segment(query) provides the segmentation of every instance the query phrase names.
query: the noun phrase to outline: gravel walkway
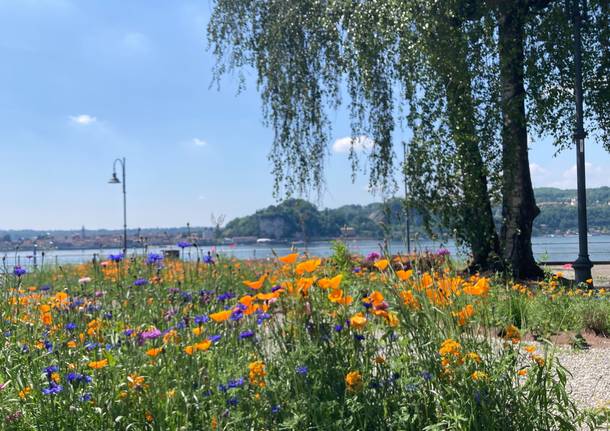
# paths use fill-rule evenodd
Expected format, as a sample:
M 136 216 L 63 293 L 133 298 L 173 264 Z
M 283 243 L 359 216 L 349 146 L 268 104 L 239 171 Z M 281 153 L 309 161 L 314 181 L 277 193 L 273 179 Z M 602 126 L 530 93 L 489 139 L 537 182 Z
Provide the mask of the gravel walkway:
M 610 347 L 605 347 L 601 348 L 593 348 L 583 351 L 575 351 L 570 348 L 557 348 L 556 357 L 559 361 L 570 373 L 567 386 L 573 398 L 583 408 L 610 407 Z

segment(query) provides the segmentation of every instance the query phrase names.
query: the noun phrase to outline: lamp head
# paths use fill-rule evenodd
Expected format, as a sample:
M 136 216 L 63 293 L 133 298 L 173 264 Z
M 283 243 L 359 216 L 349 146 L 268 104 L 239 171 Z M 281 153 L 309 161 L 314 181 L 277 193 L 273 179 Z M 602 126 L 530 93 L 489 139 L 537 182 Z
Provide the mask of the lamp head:
M 116 174 L 116 172 L 113 172 L 111 179 L 108 182 L 108 183 L 113 184 L 119 184 L 121 182 L 118 178 Z

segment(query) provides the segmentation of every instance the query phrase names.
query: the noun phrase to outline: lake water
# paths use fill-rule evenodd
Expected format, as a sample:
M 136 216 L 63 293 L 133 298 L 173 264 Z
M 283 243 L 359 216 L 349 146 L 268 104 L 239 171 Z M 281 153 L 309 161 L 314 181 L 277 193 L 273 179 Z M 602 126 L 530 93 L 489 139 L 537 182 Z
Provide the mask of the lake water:
M 1 254 L 3 267 L 11 267 L 16 264 L 27 266 L 33 265 L 35 259 L 37 265 L 52 265 L 88 262 L 96 255 L 102 259 L 106 259 L 109 254 L 121 252 L 117 249 L 110 249 L 98 250 L 90 249 L 88 250 L 50 250 L 43 253 L 39 249 L 34 260 L 34 251 L 6 252 Z M 247 245 L 203 247 L 198 250 L 193 247 L 185 249 L 183 253 L 184 258 L 194 260 L 210 251 L 227 256 L 231 256 L 242 259 L 256 259 L 272 257 L 274 252 L 280 255 L 291 253 L 291 248 L 286 245 L 254 244 Z M 567 237 L 533 237 L 533 248 L 535 256 L 538 261 L 555 261 L 570 262 L 574 261 L 578 253 L 578 239 L 575 235 Z M 589 248 L 591 261 L 610 261 L 610 236 L 591 236 L 589 240 Z M 435 251 L 441 248 L 447 248 L 453 255 L 465 257 L 464 251 L 457 250 L 453 241 L 443 243 L 436 241 L 412 241 L 412 249 Z M 373 251 L 379 252 L 381 241 L 369 240 L 347 240 L 346 243 L 352 252 L 365 255 Z M 331 242 L 313 242 L 295 247 L 298 251 L 317 256 L 327 256 L 332 253 Z M 130 249 L 129 254 L 145 255 L 148 251 L 160 253 L 164 250 L 177 247 L 150 247 L 146 249 Z M 402 241 L 393 241 L 389 244 L 391 253 L 405 252 L 407 248 Z

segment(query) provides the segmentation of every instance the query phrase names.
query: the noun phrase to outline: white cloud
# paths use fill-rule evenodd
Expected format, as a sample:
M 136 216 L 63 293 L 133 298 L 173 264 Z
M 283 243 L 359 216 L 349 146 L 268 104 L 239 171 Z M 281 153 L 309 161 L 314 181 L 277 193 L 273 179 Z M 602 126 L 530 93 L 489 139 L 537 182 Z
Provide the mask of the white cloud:
M 98 120 L 94 117 L 86 114 L 83 114 L 75 116 L 70 116 L 70 120 L 74 123 L 81 125 L 89 125 L 97 121 Z
M 197 138 L 193 138 L 192 140 L 192 144 L 197 147 L 202 147 L 207 146 L 207 141 Z
M 577 169 L 575 164 L 566 169 L 548 169 L 533 162 L 530 166 L 530 170 L 534 187 L 554 187 L 562 189 L 576 189 L 577 185 Z M 586 186 L 590 188 L 605 186 L 610 186 L 610 177 L 607 172 L 610 172 L 610 166 L 590 163 L 591 162 L 585 162 L 586 180 Z
M 370 138 L 366 136 L 358 136 L 354 138 L 346 137 L 338 139 L 333 143 L 332 148 L 333 152 L 338 153 L 349 153 L 352 144 L 355 151 L 359 152 L 372 149 L 374 145 L 374 141 Z

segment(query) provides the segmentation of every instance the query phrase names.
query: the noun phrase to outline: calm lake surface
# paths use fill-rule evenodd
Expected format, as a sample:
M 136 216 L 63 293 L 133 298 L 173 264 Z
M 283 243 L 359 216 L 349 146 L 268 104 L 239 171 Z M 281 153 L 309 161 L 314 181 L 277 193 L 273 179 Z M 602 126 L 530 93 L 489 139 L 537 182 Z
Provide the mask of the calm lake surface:
M 3 266 L 11 266 L 18 264 L 25 266 L 32 266 L 35 260 L 37 265 L 52 265 L 72 263 L 79 263 L 90 261 L 95 255 L 104 260 L 109 254 L 121 252 L 117 249 L 106 249 L 102 250 L 89 249 L 85 250 L 38 250 L 35 259 L 33 251 L 7 252 L 0 253 Z M 274 252 L 279 255 L 288 254 L 292 249 L 287 245 L 253 244 L 231 246 L 203 247 L 198 250 L 193 247 L 184 249 L 183 258 L 193 260 L 201 257 L 209 251 L 226 256 L 230 256 L 242 259 L 256 259 L 272 257 Z M 578 254 L 578 238 L 574 236 L 562 237 L 533 237 L 533 247 L 535 256 L 538 261 L 553 261 L 572 262 Z M 592 261 L 610 261 L 610 236 L 589 236 L 589 253 Z M 465 251 L 457 249 L 453 241 L 443 243 L 436 241 L 412 241 L 411 245 L 412 249 L 423 251 L 435 251 L 441 248 L 447 248 L 453 256 L 466 257 Z M 381 241 L 369 240 L 345 240 L 346 243 L 352 252 L 365 255 L 373 251 L 379 252 Z M 332 253 L 330 241 L 313 242 L 296 246 L 296 250 L 318 256 L 327 256 Z M 165 250 L 178 248 L 177 247 L 150 247 L 146 249 L 130 249 L 129 254 L 144 255 L 149 252 L 161 253 Z M 406 252 L 407 248 L 402 241 L 391 241 L 390 246 L 390 253 Z

